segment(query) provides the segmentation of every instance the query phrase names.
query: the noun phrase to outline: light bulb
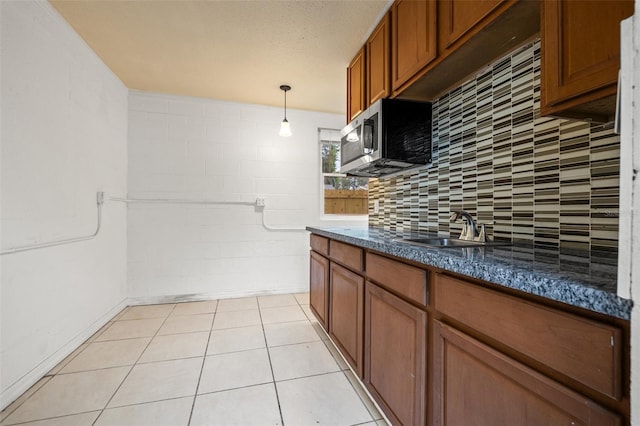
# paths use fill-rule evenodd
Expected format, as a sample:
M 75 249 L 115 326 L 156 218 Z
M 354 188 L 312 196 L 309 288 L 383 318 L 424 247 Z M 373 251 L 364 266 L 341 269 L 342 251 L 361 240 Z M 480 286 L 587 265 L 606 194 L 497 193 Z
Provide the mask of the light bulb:
M 281 122 L 280 132 L 279 130 L 279 135 L 283 137 L 290 137 L 292 134 L 291 130 L 290 125 L 286 118 Z
M 359 137 L 356 129 L 348 134 L 346 139 L 347 139 L 348 142 L 355 142 L 359 141 Z

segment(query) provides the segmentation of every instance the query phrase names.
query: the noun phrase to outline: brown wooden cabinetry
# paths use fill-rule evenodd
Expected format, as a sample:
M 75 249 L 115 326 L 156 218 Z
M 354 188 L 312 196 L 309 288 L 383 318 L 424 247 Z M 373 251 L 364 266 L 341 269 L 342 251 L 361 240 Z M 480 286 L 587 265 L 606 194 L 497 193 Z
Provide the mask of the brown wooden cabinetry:
M 441 274 L 436 274 L 434 294 L 434 306 L 440 312 L 459 323 L 470 328 L 523 355 L 552 372 L 564 375 L 565 379 L 588 387 L 614 399 L 620 399 L 621 394 L 622 342 L 622 333 L 619 328 L 526 301 Z
M 347 72 L 347 122 L 351 121 L 371 104 L 379 99 L 387 97 L 391 94 L 390 73 L 390 16 L 388 12 L 378 24 L 365 44 L 356 55 L 349 65 Z
M 310 307 L 325 330 L 328 330 L 328 326 L 329 290 L 329 260 L 315 251 L 311 251 L 310 256 Z
M 329 238 L 312 235 L 310 305 L 318 320 L 328 327 L 330 337 L 392 423 L 406 425 L 529 425 L 552 424 L 617 425 L 629 424 L 629 322 L 573 308 L 565 308 L 561 304 L 451 273 Z
M 429 2 L 423 1 L 421 6 L 411 5 L 415 8 L 432 7 L 428 28 L 435 56 L 431 58 L 421 66 L 407 67 L 409 71 L 402 81 L 393 80 L 393 95 L 401 98 L 425 100 L 431 101 L 449 89 L 459 84 L 488 64 L 535 36 L 539 29 L 539 1 L 519 0 L 437 0 L 437 8 Z M 410 52 L 415 50 L 414 43 L 409 36 L 410 42 L 406 47 L 401 40 L 398 49 L 406 49 Z M 403 32 L 394 25 L 391 32 L 394 36 Z M 395 55 L 396 39 L 392 38 L 392 54 Z M 424 16 L 418 13 L 418 17 Z
M 363 253 L 362 249 L 349 244 L 346 244 L 338 241 L 330 240 L 330 247 L 331 259 L 355 271 L 359 272 L 363 272 Z
M 554 115 L 579 118 L 591 118 L 601 121 L 609 121 L 615 115 L 615 99 L 620 58 L 620 21 L 634 13 L 633 0 L 592 1 L 588 0 L 543 0 L 541 14 L 541 114 L 546 115 Z
M 411 425 L 425 425 L 426 407 L 426 365 L 427 313 L 419 309 L 372 283 L 367 281 L 365 296 L 365 361 L 364 382 L 378 403 L 384 407 L 385 411 L 394 424 Z
M 438 3 L 438 29 L 439 47 L 441 51 L 448 49 L 457 41 L 473 32 L 476 26 L 496 8 L 507 0 L 440 0 Z
M 427 271 L 372 253 L 367 253 L 366 258 L 367 262 L 367 274 L 368 278 L 397 294 L 401 295 L 405 298 L 422 306 L 426 306 L 428 301 L 427 276 Z
M 433 425 L 563 425 L 580 424 L 598 426 L 622 424 L 619 416 L 601 407 L 592 401 L 561 385 L 453 328 L 436 321 L 434 325 L 434 374 L 432 395 L 434 415 Z
M 397 0 L 392 6 L 392 43 L 391 47 L 392 57 L 392 87 L 395 92 L 408 82 L 423 68 L 437 56 L 436 35 L 436 0 L 419 1 L 405 0 Z
M 330 256 L 329 255 L 329 239 L 324 237 L 312 234 L 310 237 L 310 243 L 311 249 L 321 254 L 326 257 Z
M 366 60 L 367 66 L 366 70 L 367 94 L 367 105 L 373 104 L 379 99 L 388 97 L 391 91 L 390 86 L 390 15 L 388 12 L 373 31 L 366 44 Z
M 366 69 L 365 58 L 365 48 L 363 47 L 352 60 L 347 69 L 347 122 L 352 120 L 366 108 L 366 86 L 365 73 Z
M 343 354 L 358 376 L 362 378 L 363 364 L 363 315 L 364 281 L 363 277 L 333 262 L 330 265 L 330 291 L 329 314 L 329 334 L 341 349 Z

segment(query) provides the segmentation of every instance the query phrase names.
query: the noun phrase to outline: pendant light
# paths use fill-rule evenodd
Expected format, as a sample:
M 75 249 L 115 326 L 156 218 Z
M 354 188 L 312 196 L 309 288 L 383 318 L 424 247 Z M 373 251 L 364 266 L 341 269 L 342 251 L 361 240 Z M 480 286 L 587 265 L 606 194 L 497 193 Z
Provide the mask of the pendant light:
M 280 88 L 284 93 L 284 118 L 281 124 L 279 135 L 283 137 L 290 137 L 292 134 L 291 130 L 290 125 L 286 117 L 286 92 L 290 90 L 291 90 L 291 86 L 287 85 L 281 85 Z

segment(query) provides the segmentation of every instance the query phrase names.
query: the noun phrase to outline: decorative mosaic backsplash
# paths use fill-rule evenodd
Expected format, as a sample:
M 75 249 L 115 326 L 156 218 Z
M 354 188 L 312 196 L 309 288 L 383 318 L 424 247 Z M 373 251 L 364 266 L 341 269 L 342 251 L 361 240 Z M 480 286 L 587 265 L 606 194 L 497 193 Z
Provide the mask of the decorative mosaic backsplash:
M 449 223 L 450 211 L 465 209 L 487 227 L 487 233 L 498 239 L 533 242 L 537 245 L 553 247 L 602 250 L 617 250 L 619 190 L 619 136 L 608 126 L 579 121 L 540 117 L 540 44 L 538 40 L 496 63 L 474 79 L 439 98 L 433 105 L 433 135 L 434 157 L 432 165 L 398 176 L 370 180 L 369 211 L 369 225 L 391 230 L 420 231 L 457 236 L 462 225 Z M 379 203 L 379 213 L 373 213 L 376 199 Z

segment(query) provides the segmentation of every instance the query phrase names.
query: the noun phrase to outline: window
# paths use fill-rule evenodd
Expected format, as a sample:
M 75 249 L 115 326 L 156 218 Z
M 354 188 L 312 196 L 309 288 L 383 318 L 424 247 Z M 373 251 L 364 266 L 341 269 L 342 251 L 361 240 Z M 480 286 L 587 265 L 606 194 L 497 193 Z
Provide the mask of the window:
M 344 174 L 339 173 L 340 163 L 340 134 L 339 130 L 319 129 L 319 136 L 320 154 L 322 165 L 323 214 L 328 215 L 368 215 L 368 178 L 354 177 L 349 177 Z

